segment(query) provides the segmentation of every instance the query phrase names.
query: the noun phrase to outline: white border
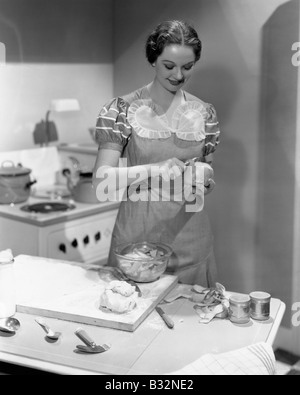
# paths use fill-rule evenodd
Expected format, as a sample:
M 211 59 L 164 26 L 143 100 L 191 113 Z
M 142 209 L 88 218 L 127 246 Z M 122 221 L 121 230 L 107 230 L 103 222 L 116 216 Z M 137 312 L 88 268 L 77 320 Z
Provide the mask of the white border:
M 296 108 L 297 112 L 296 129 L 296 138 L 295 145 L 296 149 L 295 154 L 295 190 L 294 213 L 294 231 L 293 272 L 293 302 L 300 302 L 300 277 L 299 279 L 300 271 L 300 67 L 298 67 L 297 99 Z M 300 327 L 292 329 L 293 335 L 294 352 L 298 354 L 300 353 Z M 299 10 L 299 22 L 300 20 L 300 8 Z M 299 24 L 299 30 L 300 28 L 300 22 Z M 299 39 L 300 42 L 300 36 Z

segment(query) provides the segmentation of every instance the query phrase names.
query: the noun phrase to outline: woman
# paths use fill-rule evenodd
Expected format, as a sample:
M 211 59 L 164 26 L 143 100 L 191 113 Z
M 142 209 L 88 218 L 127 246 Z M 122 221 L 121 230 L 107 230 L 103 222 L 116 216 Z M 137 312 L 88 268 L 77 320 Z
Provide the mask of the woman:
M 146 44 L 146 57 L 155 71 L 154 80 L 149 84 L 126 96 L 114 98 L 102 108 L 97 122 L 96 137 L 99 144 L 99 153 L 96 161 L 94 183 L 97 193 L 108 179 L 117 179 L 115 190 L 126 189 L 126 195 L 121 204 L 113 233 L 108 264 L 114 266 L 116 262 L 113 249 L 120 243 L 144 241 L 160 241 L 172 247 L 173 252 L 167 271 L 178 276 L 180 282 L 205 286 L 213 286 L 216 279 L 216 269 L 213 250 L 213 239 L 208 218 L 202 207 L 190 210 L 192 202 L 183 193 L 180 201 L 175 191 L 174 182 L 187 173 L 187 161 L 195 168 L 192 158 L 197 158 L 200 163 L 211 163 L 213 153 L 219 141 L 218 121 L 214 107 L 193 96 L 182 89 L 191 76 L 201 53 L 201 43 L 195 30 L 185 22 L 177 21 L 167 21 L 158 25 L 148 38 Z M 165 199 L 161 196 L 166 192 L 161 183 L 158 195 L 153 194 L 153 185 L 158 176 L 153 170 L 159 168 L 161 172 L 159 180 L 170 181 L 171 190 L 170 199 Z M 205 179 L 205 193 L 213 188 L 212 170 Z M 192 184 L 199 191 L 200 180 L 196 178 L 194 173 Z M 120 157 L 126 158 L 127 163 L 125 167 L 118 167 Z M 141 199 L 131 198 L 133 190 Z M 183 179 L 181 186 L 184 190 L 188 183 Z M 138 180 L 132 174 L 139 175 Z

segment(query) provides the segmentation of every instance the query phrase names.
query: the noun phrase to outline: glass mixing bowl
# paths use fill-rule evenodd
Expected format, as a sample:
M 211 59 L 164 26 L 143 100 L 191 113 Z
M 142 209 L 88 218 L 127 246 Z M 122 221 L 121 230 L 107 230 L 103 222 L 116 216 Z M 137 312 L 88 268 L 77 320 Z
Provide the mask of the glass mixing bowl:
M 140 242 L 136 243 L 121 244 L 115 248 L 115 255 L 117 259 L 118 266 L 129 279 L 138 282 L 152 282 L 156 280 L 164 273 L 167 268 L 168 263 L 173 251 L 168 245 L 157 242 Z

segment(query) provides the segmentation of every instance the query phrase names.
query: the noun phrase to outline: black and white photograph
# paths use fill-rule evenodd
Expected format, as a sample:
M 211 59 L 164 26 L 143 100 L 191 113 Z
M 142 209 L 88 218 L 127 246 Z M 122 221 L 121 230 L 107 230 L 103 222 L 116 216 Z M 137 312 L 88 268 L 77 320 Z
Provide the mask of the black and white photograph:
M 201 390 L 200 376 L 300 376 L 300 1 L 294 0 L 0 0 L 0 376 L 57 376 L 94 375 L 101 377 L 99 389 L 139 391 L 160 390 Z

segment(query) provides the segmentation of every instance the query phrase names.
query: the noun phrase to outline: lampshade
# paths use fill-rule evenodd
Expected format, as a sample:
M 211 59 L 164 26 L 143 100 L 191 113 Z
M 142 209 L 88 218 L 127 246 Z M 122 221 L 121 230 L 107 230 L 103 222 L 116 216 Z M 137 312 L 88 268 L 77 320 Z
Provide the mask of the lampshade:
M 78 111 L 80 110 L 80 106 L 78 100 L 76 99 L 55 99 L 51 101 L 50 106 L 50 112 L 61 112 L 74 111 Z

